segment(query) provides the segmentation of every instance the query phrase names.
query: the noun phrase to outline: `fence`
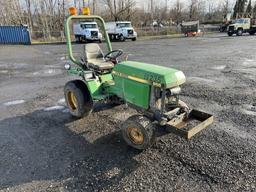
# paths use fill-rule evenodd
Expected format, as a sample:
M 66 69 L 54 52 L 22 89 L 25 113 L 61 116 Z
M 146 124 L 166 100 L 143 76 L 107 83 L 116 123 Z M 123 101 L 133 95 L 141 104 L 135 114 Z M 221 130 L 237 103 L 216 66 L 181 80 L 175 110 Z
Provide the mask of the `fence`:
M 159 36 L 177 34 L 181 34 L 181 30 L 180 27 L 174 26 L 166 26 L 162 27 L 135 27 L 135 31 L 137 32 L 139 37 L 144 36 Z M 65 35 L 64 31 L 53 31 L 49 33 L 46 33 L 42 31 L 33 31 L 31 34 L 32 41 L 35 42 L 65 42 Z M 212 32 L 219 31 L 219 26 L 217 25 L 200 25 L 200 30 L 203 32 Z M 74 40 L 76 39 L 72 36 L 71 39 Z

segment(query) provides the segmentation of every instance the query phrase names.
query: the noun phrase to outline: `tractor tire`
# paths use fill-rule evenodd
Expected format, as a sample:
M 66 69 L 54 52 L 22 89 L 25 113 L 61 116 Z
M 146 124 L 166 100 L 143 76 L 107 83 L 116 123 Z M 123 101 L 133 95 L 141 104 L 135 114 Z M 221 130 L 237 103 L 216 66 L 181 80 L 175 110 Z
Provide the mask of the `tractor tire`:
M 151 120 L 144 116 L 140 115 L 134 115 L 129 118 L 124 122 L 122 123 L 121 128 L 123 138 L 128 145 L 136 149 L 140 150 L 144 150 L 152 146 L 155 141 L 156 136 L 155 132 L 156 133 L 154 124 L 152 124 Z
M 243 34 L 243 29 L 238 29 L 237 34 L 237 36 L 242 36 Z
M 72 116 L 79 118 L 81 118 L 87 116 L 92 112 L 93 106 L 93 102 L 89 91 L 87 87 L 83 82 L 79 80 L 74 80 L 76 81 L 71 81 L 66 84 L 64 88 L 64 92 L 66 103 Z

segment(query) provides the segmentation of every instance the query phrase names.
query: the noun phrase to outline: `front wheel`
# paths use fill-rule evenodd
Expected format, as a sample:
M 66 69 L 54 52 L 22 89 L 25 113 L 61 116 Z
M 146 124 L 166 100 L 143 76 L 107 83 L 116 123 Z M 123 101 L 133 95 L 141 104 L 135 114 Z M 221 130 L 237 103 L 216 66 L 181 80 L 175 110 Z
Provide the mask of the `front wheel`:
M 132 41 L 136 41 L 137 40 L 136 36 L 135 38 L 132 38 Z
M 229 31 L 228 36 L 233 36 L 233 33 L 230 33 Z
M 81 81 L 71 81 L 67 83 L 64 88 L 64 92 L 66 103 L 68 107 L 71 114 L 76 117 L 81 118 L 89 115 L 91 112 L 93 108 L 93 102 L 88 89 L 86 85 Z
M 80 43 L 81 41 L 81 39 L 79 35 L 75 35 L 75 39 L 76 43 Z
M 127 119 L 121 126 L 122 135 L 127 144 L 132 147 L 139 150 L 144 150 L 150 147 L 154 143 L 155 139 L 155 128 L 151 121 L 146 117 L 141 115 L 134 115 Z

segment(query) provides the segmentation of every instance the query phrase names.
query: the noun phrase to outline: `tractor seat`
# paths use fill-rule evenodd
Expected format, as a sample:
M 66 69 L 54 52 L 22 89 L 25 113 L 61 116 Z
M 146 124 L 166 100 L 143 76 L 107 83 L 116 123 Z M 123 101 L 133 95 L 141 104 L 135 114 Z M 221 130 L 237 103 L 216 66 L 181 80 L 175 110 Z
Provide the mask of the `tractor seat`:
M 86 50 L 85 48 L 87 60 L 89 66 L 96 70 L 101 71 L 113 69 L 114 65 L 112 62 L 104 60 L 104 56 L 102 51 L 98 44 L 94 43 L 91 43 L 86 45 Z

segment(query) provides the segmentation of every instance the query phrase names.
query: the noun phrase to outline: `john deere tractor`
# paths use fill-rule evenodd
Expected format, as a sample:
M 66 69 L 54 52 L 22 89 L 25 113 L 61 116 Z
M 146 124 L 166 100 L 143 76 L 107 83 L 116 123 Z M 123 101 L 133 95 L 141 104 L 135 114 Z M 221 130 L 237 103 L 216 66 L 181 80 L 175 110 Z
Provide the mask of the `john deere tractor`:
M 191 110 L 184 102 L 179 99 L 181 91 L 181 85 L 185 83 L 186 79 L 183 72 L 175 69 L 145 63 L 126 60 L 120 61 L 120 57 L 124 52 L 119 49 L 113 51 L 105 27 L 104 21 L 100 16 L 84 15 L 72 15 L 67 18 L 65 26 L 67 45 L 69 58 L 73 64 L 66 64 L 65 67 L 69 74 L 76 75 L 77 79 L 67 83 L 64 89 L 66 102 L 71 114 L 76 117 L 81 118 L 89 116 L 97 102 L 104 101 L 112 103 L 124 103 L 138 111 L 138 115 L 132 116 L 122 123 L 121 127 L 122 135 L 127 144 L 139 150 L 143 150 L 151 146 L 155 139 L 155 134 L 157 127 L 164 126 L 170 131 L 174 133 L 185 137 L 188 139 L 205 128 L 213 122 L 213 116 L 206 113 L 195 110 Z M 75 19 L 90 20 L 98 21 L 101 24 L 108 50 L 108 53 L 104 54 L 100 47 L 94 43 L 86 44 L 84 50 L 84 56 L 80 59 L 74 59 L 71 42 L 70 31 L 71 21 Z M 187 128 L 192 124 L 193 128 Z M 193 122 L 196 121 L 196 127 Z

